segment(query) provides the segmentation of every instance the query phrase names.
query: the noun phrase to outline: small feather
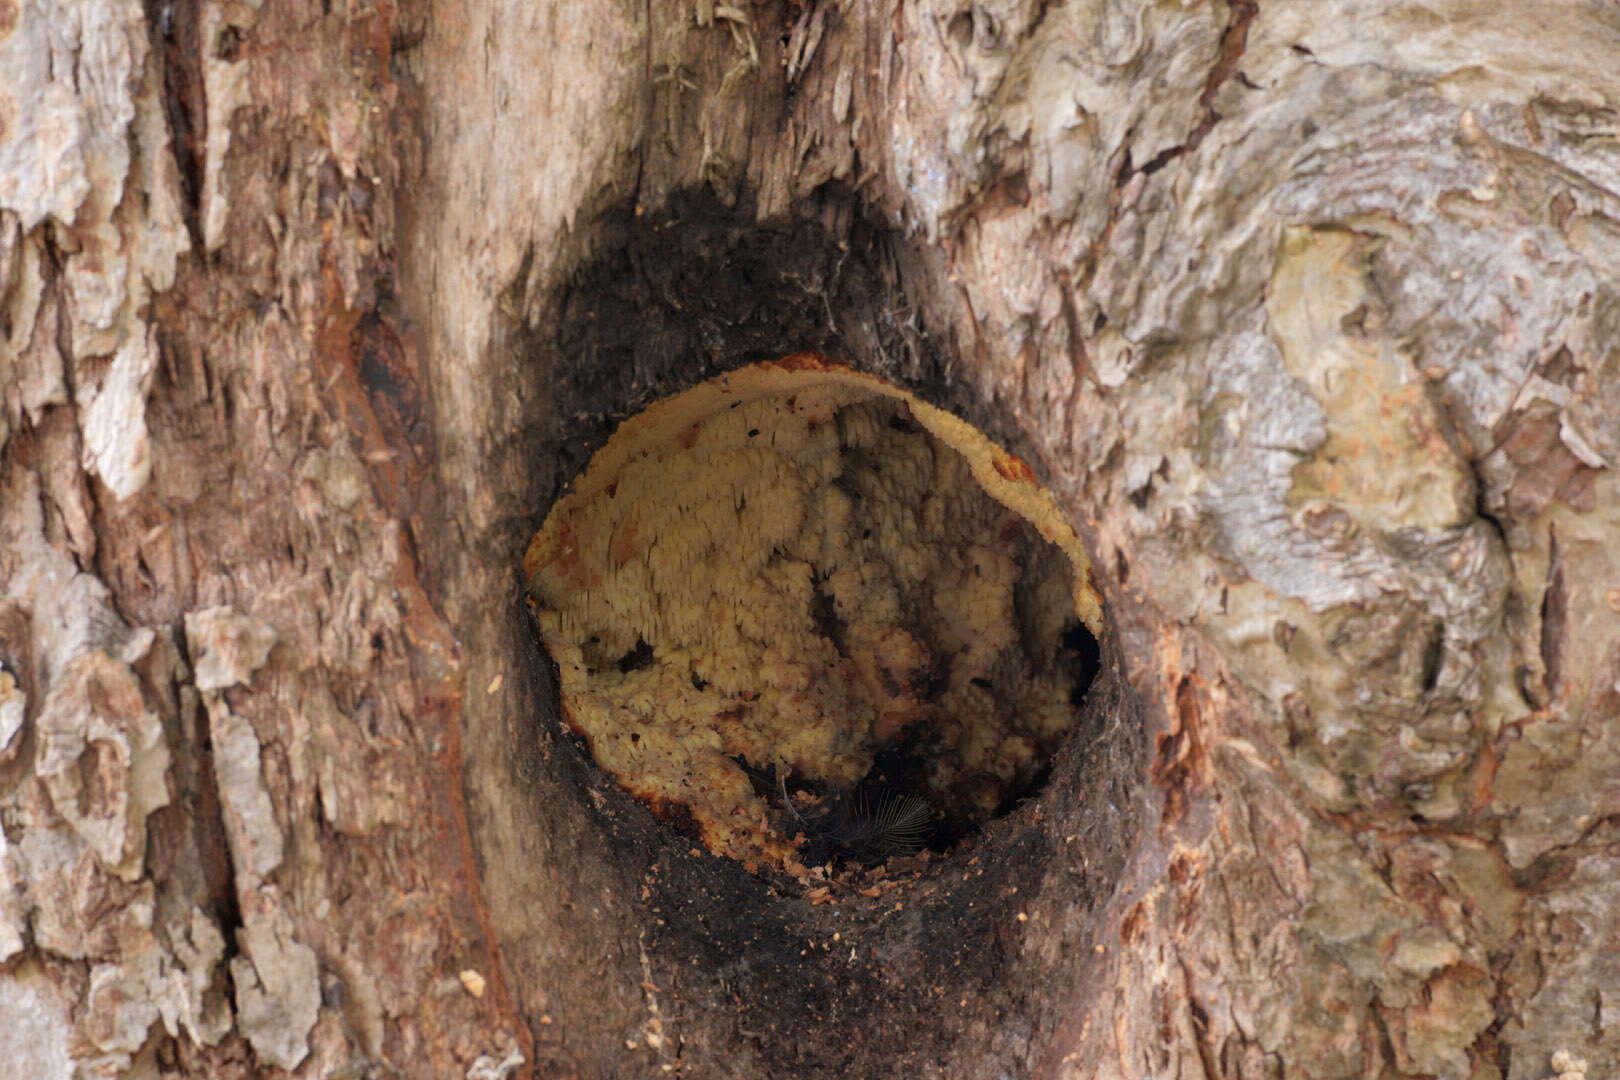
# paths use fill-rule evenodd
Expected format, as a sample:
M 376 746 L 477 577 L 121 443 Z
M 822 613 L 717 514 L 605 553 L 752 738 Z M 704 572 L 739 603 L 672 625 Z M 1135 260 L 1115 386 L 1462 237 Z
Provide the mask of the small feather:
M 885 792 L 874 807 L 864 793 L 856 797 L 844 816 L 841 828 L 835 832 L 833 839 L 840 844 L 863 854 L 899 854 L 915 852 L 926 844 L 931 824 L 931 808 L 927 800 L 916 795 Z

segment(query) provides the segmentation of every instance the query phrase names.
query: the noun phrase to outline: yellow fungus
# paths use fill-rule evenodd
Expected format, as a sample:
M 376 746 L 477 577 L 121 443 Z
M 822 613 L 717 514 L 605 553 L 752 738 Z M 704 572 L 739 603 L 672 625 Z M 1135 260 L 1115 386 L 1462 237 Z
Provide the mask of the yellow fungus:
M 1078 620 L 1098 633 L 1101 611 L 1080 543 L 1029 467 L 960 420 L 881 380 L 802 354 L 730 373 L 663 400 L 623 424 L 548 515 L 524 558 L 531 603 L 559 673 L 563 716 L 620 785 L 664 815 L 691 821 L 712 852 L 802 875 L 803 820 L 790 801 L 761 790 L 762 773 L 833 791 L 861 783 L 881 751 L 904 742 L 918 752 L 917 780 L 941 811 L 980 821 L 1043 761 L 1074 722 L 1074 671 L 1062 658 L 1066 631 Z

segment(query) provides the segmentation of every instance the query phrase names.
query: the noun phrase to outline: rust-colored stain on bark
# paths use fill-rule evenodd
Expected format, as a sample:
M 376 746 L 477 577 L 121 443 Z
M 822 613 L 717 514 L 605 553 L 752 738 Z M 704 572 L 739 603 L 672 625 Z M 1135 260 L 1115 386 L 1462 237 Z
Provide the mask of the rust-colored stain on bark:
M 370 88 L 378 88 L 390 81 L 390 68 L 393 52 L 392 43 L 395 30 L 395 5 L 389 0 L 382 0 L 373 13 L 356 18 L 347 27 L 349 61 L 354 73 L 365 81 Z
M 1503 455 L 1516 467 L 1512 483 L 1505 497 L 1505 508 L 1510 515 L 1525 520 L 1536 518 L 1554 500 L 1563 502 L 1578 513 L 1590 513 L 1596 506 L 1596 478 L 1599 470 L 1584 464 L 1562 442 L 1560 413 L 1542 402 L 1528 408 L 1511 414 L 1496 427 L 1497 446 L 1493 454 Z
M 351 348 L 361 379 L 384 426 L 384 436 L 408 442 L 414 451 L 423 431 L 423 397 L 415 370 L 402 339 L 396 328 L 373 311 L 360 318 L 354 330 Z
M 393 584 L 403 610 L 400 628 L 416 696 L 410 712 L 418 729 L 437 731 L 437 751 L 426 764 L 424 780 L 442 795 L 426 804 L 430 810 L 417 825 L 445 857 L 439 862 L 442 901 L 453 915 L 442 947 L 445 953 L 470 958 L 487 985 L 475 1011 L 514 1035 L 527 1058 L 532 1050 L 526 1025 L 509 1023 L 517 1009 L 494 943 L 495 937 L 481 893 L 464 806 L 460 738 L 464 671 L 458 646 L 416 576 L 416 559 L 408 531 Z M 334 276 L 322 274 L 328 312 L 313 342 L 323 406 L 334 423 L 350 431 L 359 443 L 374 494 L 386 515 L 406 520 L 427 479 L 426 436 L 423 401 L 411 351 L 398 331 L 381 313 L 345 308 Z
M 327 318 L 316 336 L 315 347 L 323 403 L 329 415 L 360 437 L 363 457 L 376 496 L 388 514 L 415 523 L 416 500 L 425 488 L 430 449 L 421 388 L 412 351 L 395 326 L 378 312 L 343 308 L 340 289 L 333 274 L 322 274 L 328 301 Z
M 1171 861 L 1168 871 L 1169 880 L 1174 884 L 1180 886 L 1186 884 L 1202 871 L 1197 860 L 1187 853 L 1180 853 Z
M 1478 813 L 1488 809 L 1494 798 L 1494 787 L 1496 775 L 1501 763 L 1501 757 L 1494 742 L 1486 742 L 1476 757 L 1468 774 L 1466 788 L 1468 809 L 1470 813 Z
M 1207 773 L 1207 765 L 1199 687 L 1200 680 L 1191 674 L 1182 676 L 1175 693 L 1176 728 L 1157 737 L 1156 754 L 1152 770 L 1153 778 L 1165 788 L 1165 824 L 1174 824 L 1184 816 L 1196 776 Z
M 1142 902 L 1137 902 L 1127 913 L 1121 921 L 1119 934 L 1122 945 L 1131 946 L 1141 939 L 1146 929 L 1148 918 L 1146 911 Z

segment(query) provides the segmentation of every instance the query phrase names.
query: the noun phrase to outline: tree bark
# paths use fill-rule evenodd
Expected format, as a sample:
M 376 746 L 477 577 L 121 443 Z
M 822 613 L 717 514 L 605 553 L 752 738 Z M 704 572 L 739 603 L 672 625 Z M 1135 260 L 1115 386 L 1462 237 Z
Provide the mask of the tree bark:
M 623 3 L 0 0 L 0 1006 L 0 1074 L 517 1076 L 1602 1077 L 1620 1069 L 1620 834 L 1620 22 L 1608 3 L 923 0 Z M 882 902 L 814 903 L 699 853 L 603 779 L 559 728 L 550 670 L 521 605 L 520 556 L 552 500 L 619 420 L 660 396 L 741 364 L 814 349 L 960 413 L 1030 462 L 1072 518 L 1107 608 L 1103 671 L 1043 793 Z

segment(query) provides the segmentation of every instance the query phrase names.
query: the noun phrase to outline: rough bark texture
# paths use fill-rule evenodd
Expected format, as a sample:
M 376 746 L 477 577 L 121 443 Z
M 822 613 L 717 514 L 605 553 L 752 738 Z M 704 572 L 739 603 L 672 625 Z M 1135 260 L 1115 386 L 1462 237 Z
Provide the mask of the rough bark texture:
M 25 1074 L 515 1076 L 1543 1077 L 1620 1069 L 1620 223 L 1620 19 L 1608 2 L 929 0 L 631 3 L 0 0 L 0 1016 L 0 1062 Z M 892 379 L 976 422 L 1043 472 L 1089 545 L 1110 615 L 1105 672 L 1044 794 L 893 895 L 815 905 L 701 856 L 602 781 L 556 728 L 549 672 L 519 605 L 518 559 L 548 503 L 618 419 L 656 396 L 740 363 L 809 348 Z

